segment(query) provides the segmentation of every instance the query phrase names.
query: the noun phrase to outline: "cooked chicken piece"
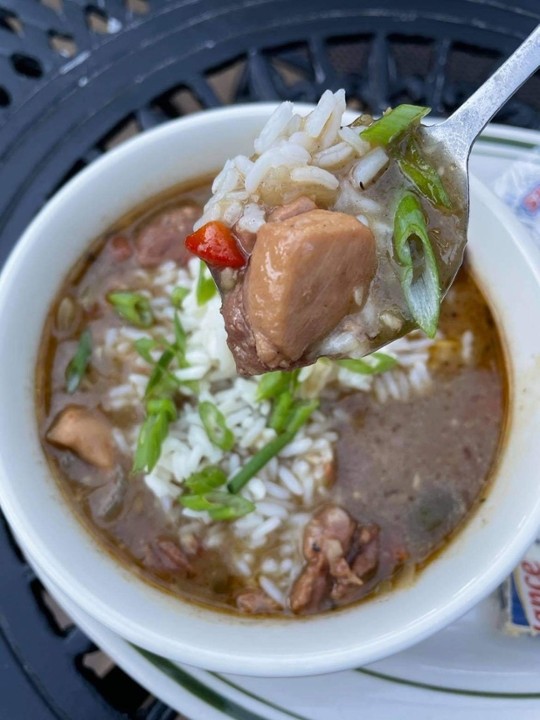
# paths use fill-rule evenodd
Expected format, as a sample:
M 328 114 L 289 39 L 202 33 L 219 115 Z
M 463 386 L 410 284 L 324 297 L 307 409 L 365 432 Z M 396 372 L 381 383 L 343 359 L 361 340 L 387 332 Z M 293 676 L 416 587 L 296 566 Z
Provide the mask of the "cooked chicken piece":
M 47 440 L 53 444 L 70 449 L 83 460 L 101 469 L 107 470 L 113 467 L 117 459 L 117 449 L 112 438 L 110 422 L 100 413 L 82 406 L 70 405 L 65 408 L 58 414 L 46 436 Z
M 151 542 L 146 549 L 144 559 L 144 564 L 159 570 L 173 572 L 191 572 L 192 570 L 190 563 L 187 557 L 175 541 L 165 538 L 159 538 Z
M 275 207 L 269 214 L 267 218 L 267 222 L 280 222 L 299 215 L 316 209 L 316 204 L 309 198 L 305 196 L 300 196 L 299 198 L 285 205 Z
M 302 612 L 307 613 L 314 613 L 324 609 L 324 600 L 327 598 L 331 588 L 330 578 L 321 557 L 321 562 L 315 563 L 309 563 L 298 577 L 292 588 L 289 598 L 289 604 L 293 612 L 298 613 Z
M 156 266 L 167 260 L 172 260 L 184 265 L 192 255 L 186 248 L 184 242 L 187 235 L 192 232 L 194 223 L 201 216 L 201 210 L 198 205 L 192 204 L 164 210 L 151 219 L 140 228 L 135 239 L 135 249 L 137 260 L 142 267 L 151 267 Z
M 118 262 L 119 263 L 124 262 L 132 256 L 133 252 L 132 246 L 128 238 L 120 234 L 119 235 L 115 235 L 108 240 L 107 245 L 111 256 L 114 262 Z
M 266 614 L 275 612 L 283 608 L 260 588 L 252 588 L 241 591 L 236 597 L 236 604 L 238 609 L 242 612 L 253 614 Z
M 378 526 L 359 526 L 346 510 L 335 505 L 325 507 L 315 515 L 307 525 L 304 532 L 303 551 L 307 563 L 294 584 L 289 597 L 289 603 L 293 612 L 317 612 L 331 607 L 333 601 L 341 599 L 348 593 L 359 587 L 377 569 L 379 557 Z
M 279 368 L 286 369 L 305 364 L 306 354 L 316 343 L 329 335 L 346 315 L 356 308 L 354 298 L 360 294 L 365 297 L 376 268 L 375 242 L 370 229 L 348 214 L 315 209 L 280 221 L 266 223 L 259 230 L 247 271 L 240 279 L 234 291 L 225 294 L 223 309 L 229 344 L 235 358 L 239 372 L 249 375 Z

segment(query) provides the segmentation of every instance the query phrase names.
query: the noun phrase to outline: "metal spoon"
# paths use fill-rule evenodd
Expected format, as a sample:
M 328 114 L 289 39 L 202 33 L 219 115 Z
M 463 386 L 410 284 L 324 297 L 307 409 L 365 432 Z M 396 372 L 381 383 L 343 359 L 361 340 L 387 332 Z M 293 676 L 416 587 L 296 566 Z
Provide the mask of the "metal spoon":
M 448 158 L 453 158 L 458 172 L 462 172 L 464 177 L 468 177 L 468 162 L 472 147 L 477 137 L 492 118 L 506 103 L 522 85 L 540 66 L 540 24 L 528 37 L 482 86 L 477 90 L 445 121 L 425 128 L 424 137 L 427 143 L 431 142 L 438 145 Z M 468 181 L 466 209 L 468 215 Z
M 463 242 L 452 247 L 444 275 L 440 277 L 440 288 L 443 295 L 447 292 L 461 264 L 465 247 L 469 210 L 468 160 L 474 141 L 494 115 L 535 71 L 540 65 L 540 24 L 534 31 L 485 83 L 457 110 L 446 120 L 435 125 L 421 127 L 422 147 L 425 152 L 436 152 L 436 156 L 445 160 L 445 169 L 454 179 L 453 186 L 461 189 L 460 215 Z M 372 338 L 366 337 L 355 349 L 353 357 L 371 353 L 408 332 L 414 326 L 408 320 L 393 328 L 389 327 Z M 321 346 L 313 349 L 313 355 L 305 355 L 300 360 L 300 365 L 312 362 L 321 354 L 330 357 L 334 356 L 333 350 Z M 214 268 L 209 268 L 223 296 L 227 290 L 224 274 Z M 344 355 L 341 351 L 338 358 Z

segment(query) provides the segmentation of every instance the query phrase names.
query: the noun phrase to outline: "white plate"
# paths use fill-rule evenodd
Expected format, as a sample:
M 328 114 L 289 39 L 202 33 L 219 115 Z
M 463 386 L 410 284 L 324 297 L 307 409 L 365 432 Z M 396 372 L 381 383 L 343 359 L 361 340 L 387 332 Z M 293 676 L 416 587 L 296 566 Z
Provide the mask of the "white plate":
M 540 716 L 540 678 L 538 673 L 540 641 L 500 637 L 493 625 L 485 622 L 484 614 L 491 615 L 490 602 L 483 603 L 460 621 L 430 639 L 405 652 L 366 668 L 324 676 L 286 679 L 245 677 L 213 673 L 175 664 L 137 649 L 88 616 L 40 573 L 49 590 L 83 631 L 132 677 L 169 705 L 193 720 L 223 720 L 227 718 L 238 720 L 357 720 L 365 710 L 373 720 L 407 720 L 414 716 L 415 720 L 508 720 L 515 717 L 521 720 L 537 720 Z M 490 685 L 497 684 L 498 691 L 484 692 L 482 687 L 486 678 Z M 460 679 L 464 688 L 452 689 L 447 681 Z M 417 675 L 420 681 L 402 679 L 406 674 Z M 447 677 L 444 670 L 445 658 L 449 660 Z M 530 683 L 530 691 L 523 691 L 524 683 Z M 494 645 L 498 652 L 490 653 Z
M 356 720 L 366 711 L 373 720 L 392 720 L 413 717 L 417 720 L 476 720 L 480 718 L 534 720 L 540 719 L 540 639 L 507 637 L 500 630 L 500 604 L 496 595 L 484 601 L 462 619 L 431 638 L 405 651 L 365 668 L 326 676 L 284 679 L 247 678 L 207 672 L 173 664 L 166 660 L 139 651 L 89 617 L 43 577 L 55 596 L 82 629 L 127 672 L 162 700 L 189 717 L 196 719 L 282 720 L 286 718 L 300 720 Z M 530 158 L 531 149 L 540 145 L 540 134 L 524 130 L 491 126 L 474 149 L 471 170 L 490 186 L 514 160 Z

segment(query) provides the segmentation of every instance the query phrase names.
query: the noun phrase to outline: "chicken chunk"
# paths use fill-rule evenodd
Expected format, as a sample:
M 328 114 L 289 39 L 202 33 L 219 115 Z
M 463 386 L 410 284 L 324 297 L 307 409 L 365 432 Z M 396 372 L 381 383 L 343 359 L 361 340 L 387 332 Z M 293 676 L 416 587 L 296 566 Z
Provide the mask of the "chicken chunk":
M 242 612 L 249 614 L 266 614 L 273 613 L 282 609 L 280 605 L 260 588 L 247 588 L 239 593 L 236 597 L 236 604 L 238 609 Z
M 299 198 L 287 204 L 275 207 L 269 214 L 267 218 L 267 222 L 280 222 L 299 215 L 316 209 L 316 205 L 308 196 L 300 196 Z
M 225 298 L 223 311 L 231 349 L 240 372 L 247 375 L 280 368 L 290 368 L 303 364 L 308 349 L 330 334 L 344 317 L 355 308 L 355 294 L 365 295 L 376 269 L 375 241 L 370 229 L 353 217 L 342 213 L 315 209 L 279 221 L 266 223 L 259 230 L 247 271 L 239 282 L 241 286 L 230 300 Z
M 112 438 L 110 422 L 100 413 L 82 406 L 70 405 L 63 409 L 56 417 L 46 437 L 50 443 L 70 450 L 86 462 L 104 470 L 112 469 L 117 459 L 117 449 Z
M 143 559 L 144 565 L 164 572 L 177 573 L 183 573 L 192 571 L 191 565 L 186 555 L 180 548 L 176 542 L 170 539 L 164 538 L 156 538 L 146 547 Z
M 135 239 L 135 252 L 139 264 L 144 267 L 154 267 L 167 260 L 172 260 L 184 265 L 192 255 L 186 248 L 184 242 L 187 235 L 192 232 L 194 223 L 201 216 L 201 208 L 195 204 L 186 204 L 179 207 L 171 207 L 161 212 L 144 224 L 138 232 Z
M 289 597 L 289 603 L 293 612 L 309 613 L 327 609 L 347 595 L 357 592 L 367 578 L 371 577 L 378 565 L 379 559 L 378 527 L 374 525 L 361 526 L 341 507 L 333 505 L 325 507 L 315 515 L 307 525 L 304 532 L 303 551 L 307 563 L 294 584 Z

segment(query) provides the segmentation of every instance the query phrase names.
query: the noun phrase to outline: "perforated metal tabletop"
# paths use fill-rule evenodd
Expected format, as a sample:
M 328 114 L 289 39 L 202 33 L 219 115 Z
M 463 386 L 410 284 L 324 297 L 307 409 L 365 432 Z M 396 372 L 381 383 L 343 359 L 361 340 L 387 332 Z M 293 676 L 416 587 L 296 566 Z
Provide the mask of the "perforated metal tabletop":
M 4 261 L 27 224 L 48 199 L 67 180 L 124 138 L 195 110 L 238 102 L 285 99 L 315 101 L 325 88 L 345 87 L 351 106 L 376 112 L 403 101 L 430 105 L 437 115 L 446 115 L 461 103 L 540 22 L 540 0 L 437 0 L 373 0 L 92 0 L 0 0 L 0 263 Z M 88 639 L 55 607 L 22 557 L 5 524 L 0 521 L 0 720 L 170 720 L 176 715 L 101 656 Z M 496 118 L 498 122 L 540 129 L 540 75 L 536 73 Z

